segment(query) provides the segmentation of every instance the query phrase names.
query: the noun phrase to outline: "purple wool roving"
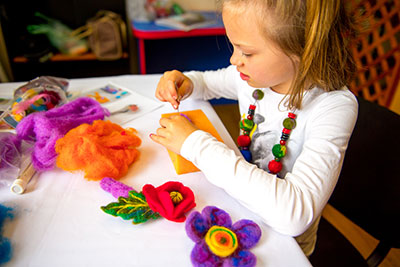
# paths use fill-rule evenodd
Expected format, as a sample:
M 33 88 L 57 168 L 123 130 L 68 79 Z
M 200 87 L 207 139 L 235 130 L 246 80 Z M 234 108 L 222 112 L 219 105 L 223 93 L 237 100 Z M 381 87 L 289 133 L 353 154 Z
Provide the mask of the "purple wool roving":
M 70 130 L 82 124 L 86 123 L 90 124 L 96 120 L 103 120 L 105 116 L 109 116 L 109 111 L 101 106 L 97 101 L 87 97 L 82 97 L 53 109 L 46 111 L 33 113 L 26 117 L 16 127 L 18 138 L 34 142 L 34 149 L 32 153 L 32 161 L 34 168 L 38 171 L 50 170 L 53 168 L 57 155 L 55 151 L 55 145 L 57 140 L 65 135 Z
M 135 190 L 133 188 L 118 181 L 112 178 L 108 177 L 104 177 L 100 182 L 100 187 L 105 191 L 111 193 L 114 197 L 118 199 L 121 196 L 126 198 L 129 197 L 129 191 Z

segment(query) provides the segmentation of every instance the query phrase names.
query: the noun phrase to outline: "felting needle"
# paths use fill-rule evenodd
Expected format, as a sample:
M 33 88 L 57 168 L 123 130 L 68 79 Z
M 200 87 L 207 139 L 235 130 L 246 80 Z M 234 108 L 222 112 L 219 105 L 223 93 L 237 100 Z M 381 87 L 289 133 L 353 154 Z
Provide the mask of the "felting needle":
M 130 111 L 134 111 L 133 112 L 138 110 L 138 106 L 134 104 L 129 104 L 131 105 L 128 105 L 120 109 L 110 113 L 111 116 L 116 114 L 123 113 Z
M 180 112 L 179 109 L 180 104 L 180 100 L 179 89 L 176 82 L 174 82 L 176 91 L 177 93 L 177 99 L 176 99 L 178 103 L 177 110 L 178 114 Z

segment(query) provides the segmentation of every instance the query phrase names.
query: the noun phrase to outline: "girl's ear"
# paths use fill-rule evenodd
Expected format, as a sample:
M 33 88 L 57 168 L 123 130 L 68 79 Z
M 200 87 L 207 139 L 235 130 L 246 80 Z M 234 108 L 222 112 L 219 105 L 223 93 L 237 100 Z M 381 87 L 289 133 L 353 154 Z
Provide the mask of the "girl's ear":
M 296 55 L 292 55 L 291 57 L 290 55 L 290 58 L 293 63 L 295 68 L 297 69 L 300 63 L 300 57 Z
M 293 67 L 296 72 L 299 70 L 300 63 L 300 59 L 301 60 L 299 56 L 295 55 L 290 55 L 289 57 L 292 63 Z

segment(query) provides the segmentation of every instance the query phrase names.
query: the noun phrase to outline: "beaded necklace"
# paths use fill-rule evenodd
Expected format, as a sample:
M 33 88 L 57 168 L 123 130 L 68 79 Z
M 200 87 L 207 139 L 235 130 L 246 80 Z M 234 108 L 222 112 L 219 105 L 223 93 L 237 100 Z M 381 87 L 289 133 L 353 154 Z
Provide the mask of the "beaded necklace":
M 241 133 L 237 139 L 237 143 L 242 154 L 247 161 L 250 162 L 252 161 L 251 153 L 249 149 L 251 142 L 251 132 L 254 128 L 255 125 L 253 120 L 254 118 L 256 106 L 257 101 L 262 100 L 264 96 L 263 90 L 257 89 L 253 92 L 252 96 L 255 100 L 254 104 L 250 104 L 247 117 L 242 119 L 239 124 L 241 131 Z M 274 174 L 278 174 L 282 169 L 282 165 L 281 160 L 286 154 L 286 143 L 289 138 L 291 132 L 296 126 L 296 114 L 289 112 L 288 114 L 288 118 L 285 118 L 283 122 L 283 128 L 279 143 L 274 145 L 272 149 L 272 154 L 274 155 L 274 159 L 269 162 L 268 167 L 270 173 Z

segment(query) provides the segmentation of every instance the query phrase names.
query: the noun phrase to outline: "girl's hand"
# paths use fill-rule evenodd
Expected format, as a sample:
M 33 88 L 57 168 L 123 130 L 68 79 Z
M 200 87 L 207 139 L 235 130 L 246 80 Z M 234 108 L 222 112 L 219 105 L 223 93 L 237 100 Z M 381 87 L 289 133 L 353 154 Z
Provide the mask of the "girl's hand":
M 176 152 L 174 153 L 180 154 L 181 147 L 188 136 L 199 128 L 192 124 L 188 119 L 183 116 L 179 115 L 175 115 L 168 118 L 161 118 L 159 122 L 160 122 L 161 127 L 156 130 L 157 134 L 150 134 L 150 138 L 154 141 L 162 145 L 171 151 Z
M 165 72 L 158 83 L 155 95 L 159 100 L 164 102 L 168 102 L 172 105 L 174 109 L 177 109 L 180 103 L 180 101 L 186 98 L 192 93 L 193 89 L 193 82 L 186 76 L 182 72 L 175 70 Z

